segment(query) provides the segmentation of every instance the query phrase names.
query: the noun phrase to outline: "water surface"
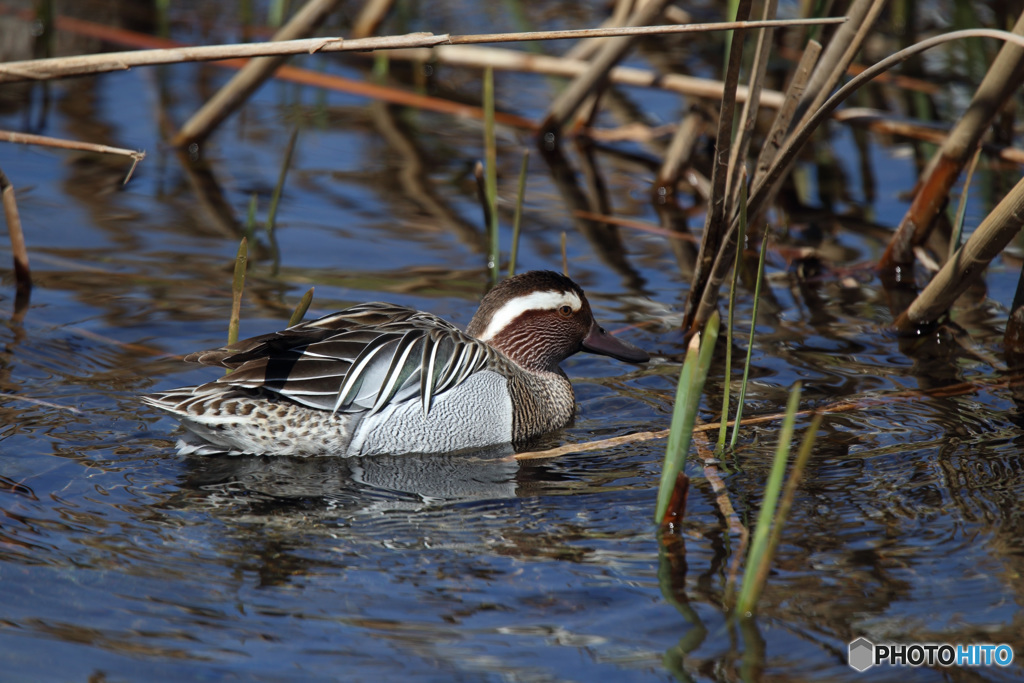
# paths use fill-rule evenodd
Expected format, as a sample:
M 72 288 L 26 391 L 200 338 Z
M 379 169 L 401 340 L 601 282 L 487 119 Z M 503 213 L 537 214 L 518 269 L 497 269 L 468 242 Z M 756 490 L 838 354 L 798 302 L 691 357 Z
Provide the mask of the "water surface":
M 479 121 L 369 102 L 361 97 L 272 82 L 200 149 L 206 177 L 162 142 L 230 75 L 215 65 L 185 65 L 72 80 L 5 94 L 0 127 L 147 150 L 148 157 L 125 187 L 123 161 L 35 147 L 6 146 L 0 164 L 16 186 L 36 283 L 28 310 L 16 310 L 10 269 L 0 289 L 0 582 L 0 655 L 6 680 L 615 680 L 856 679 L 845 658 L 848 641 L 1006 642 L 1024 657 L 1021 574 L 1024 569 L 1024 486 L 1019 389 L 1001 347 L 1019 261 L 1001 259 L 954 315 L 966 345 L 949 332 L 923 344 L 895 337 L 885 291 L 868 265 L 884 250 L 884 230 L 898 223 L 918 170 L 905 147 L 870 139 L 866 178 L 850 130 L 831 126 L 823 143 L 835 166 L 804 165 L 802 200 L 819 218 L 786 217 L 790 244 L 818 243 L 830 267 L 811 281 L 797 281 L 779 250 L 769 257 L 769 292 L 759 317 L 747 414 L 776 413 L 798 379 L 808 407 L 852 400 L 856 408 L 827 416 L 756 620 L 742 627 L 727 622 L 723 605 L 736 544 L 695 461 L 686 518 L 676 540 L 662 546 L 651 518 L 665 442 L 649 441 L 521 464 L 491 453 L 429 458 L 182 458 L 175 452 L 176 424 L 138 401 L 141 393 L 209 380 L 218 371 L 183 365 L 180 355 L 224 342 L 230 305 L 230 270 L 252 196 L 263 222 L 290 133 L 299 132 L 273 239 L 257 230 L 242 310 L 243 336 L 281 328 L 304 291 L 315 286 L 312 316 L 371 299 L 418 306 L 465 325 L 486 287 L 485 250 L 471 167 L 482 155 Z M 560 235 L 565 230 L 571 275 L 586 288 L 598 319 L 655 356 L 646 368 L 585 355 L 566 362 L 581 408 L 574 424 L 531 445 L 537 449 L 667 427 L 684 345 L 678 327 L 690 276 L 664 236 L 579 221 L 549 165 L 533 150 L 519 268 L 561 268 Z M 625 141 L 592 149 L 610 211 L 633 220 L 659 223 L 647 197 L 661 146 Z M 753 526 L 779 426 L 771 423 L 746 429 L 722 476 L 742 521 Z M 387 29 L 464 33 L 518 28 L 511 6 L 466 7 L 429 2 L 398 18 Z M 171 2 L 171 36 L 209 44 L 239 39 L 237 10 Z M 541 77 L 498 74 L 498 109 L 537 118 L 561 84 Z M 534 146 L 528 132 L 499 130 L 504 246 L 522 148 Z M 438 66 L 424 82 L 431 94 L 479 101 L 479 73 Z M 673 96 L 626 88 L 616 95 L 654 123 L 674 121 L 687 104 Z M 531 5 L 524 20 L 535 28 L 597 24 L 601 17 L 555 1 Z M 368 61 L 316 56 L 297 65 L 369 80 Z M 980 171 L 968 214 L 973 226 L 990 207 L 996 173 Z M 911 680 L 974 680 L 972 671 L 926 669 L 878 672 Z M 156 24 L 143 10 L 96 2 L 111 23 Z M 824 174 L 837 169 L 847 181 L 846 197 L 827 196 Z M 61 34 L 66 52 L 98 51 L 102 43 Z M 348 3 L 326 32 L 344 34 L 358 3 Z M 587 188 L 578 147 L 566 149 L 578 187 Z M 713 45 L 678 58 L 699 74 Z M 417 77 L 396 63 L 389 83 L 411 89 Z M 748 331 L 751 293 L 739 298 L 740 333 Z M 724 373 L 716 364 L 707 393 L 717 401 Z M 985 678 L 1013 680 L 1022 669 L 980 671 Z M 599 123 L 624 124 L 611 107 Z M 718 407 L 705 399 L 703 417 L 714 420 Z M 968 382 L 964 391 L 932 391 Z

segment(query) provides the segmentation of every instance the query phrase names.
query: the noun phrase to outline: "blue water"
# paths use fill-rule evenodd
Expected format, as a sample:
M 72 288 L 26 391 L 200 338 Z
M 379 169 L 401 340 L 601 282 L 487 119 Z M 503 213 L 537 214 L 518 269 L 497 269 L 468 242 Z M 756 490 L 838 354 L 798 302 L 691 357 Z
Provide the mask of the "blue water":
M 185 366 L 180 355 L 224 342 L 231 303 L 230 271 L 241 234 L 210 209 L 184 163 L 162 143 L 161 117 L 180 125 L 229 74 L 214 65 L 136 70 L 52 84 L 48 107 L 38 91 L 9 91 L 0 126 L 145 150 L 149 155 L 125 187 L 121 159 L 7 144 L 0 165 L 16 187 L 36 284 L 27 310 L 15 312 L 12 272 L 2 270 L 0 313 L 0 662 L 4 681 L 145 680 L 852 680 L 861 677 L 846 665 L 846 643 L 861 635 L 878 642 L 1009 643 L 1024 658 L 1021 621 L 1024 522 L 1019 387 L 1007 384 L 1001 339 L 1019 263 L 997 260 L 987 277 L 988 291 L 955 314 L 971 341 L 917 349 L 891 332 L 885 293 L 869 266 L 885 246 L 877 232 L 822 223 L 830 270 L 810 285 L 796 283 L 778 251 L 769 256 L 769 299 L 759 316 L 747 415 L 777 413 L 794 381 L 804 381 L 804 407 L 852 406 L 826 417 L 755 621 L 738 625 L 727 620 L 727 584 L 740 539 L 724 526 L 715 494 L 694 459 L 686 517 L 673 542 L 661 543 L 652 517 L 665 440 L 647 440 L 545 460 L 513 462 L 488 454 L 427 458 L 182 458 L 175 453 L 176 424 L 137 401 L 141 393 L 213 379 L 216 370 Z M 480 212 L 470 167 L 481 154 L 482 125 L 473 120 L 374 105 L 362 98 L 275 82 L 267 85 L 201 149 L 238 228 L 255 193 L 258 222 L 242 310 L 243 336 L 280 329 L 306 289 L 316 288 L 311 316 L 370 299 L 423 307 L 464 326 L 486 286 Z M 581 406 L 576 423 L 533 444 L 536 449 L 667 428 L 684 346 L 678 327 L 688 284 L 665 237 L 621 227 L 621 247 L 603 250 L 579 229 L 536 149 L 531 157 L 519 269 L 561 267 L 560 234 L 565 230 L 570 273 L 583 285 L 602 324 L 652 352 L 653 362 L 640 368 L 602 357 L 578 356 L 565 363 Z M 849 131 L 836 126 L 828 141 L 850 181 L 847 205 L 886 227 L 898 223 L 916 172 L 911 159 L 871 140 L 876 199 L 868 202 Z M 657 147 L 625 142 L 596 152 L 611 208 L 622 217 L 657 224 L 647 194 Z M 778 433 L 778 421 L 745 428 L 722 477 L 740 520 L 753 528 Z M 503 4 L 481 14 L 444 7 L 415 14 L 409 28 L 456 33 L 515 27 Z M 497 75 L 499 109 L 536 117 L 559 84 L 540 77 Z M 504 255 L 522 148 L 532 144 L 524 131 L 499 129 Z M 172 4 L 172 36 L 211 43 L 236 38 L 226 19 L 197 21 L 198 6 Z M 300 131 L 277 219 L 277 259 L 263 227 L 289 134 Z M 476 72 L 439 67 L 428 91 L 478 97 Z M 368 80 L 368 62 L 318 56 L 297 64 Z M 675 120 L 679 100 L 630 90 L 627 96 L 663 121 Z M 872 669 L 874 677 L 958 681 L 970 671 Z M 712 371 L 701 415 L 714 420 L 724 376 L 719 362 Z M 580 14 L 551 1 L 528 16 L 539 25 Z M 978 672 L 987 679 L 1019 679 L 1020 663 Z M 745 289 L 739 299 L 738 326 L 745 341 L 752 301 Z M 953 396 L 915 392 L 962 382 L 979 383 Z M 815 168 L 806 166 L 807 203 L 818 201 Z M 976 197 L 968 212 L 975 225 L 989 207 Z M 66 50 L 94 52 L 101 46 L 77 38 Z

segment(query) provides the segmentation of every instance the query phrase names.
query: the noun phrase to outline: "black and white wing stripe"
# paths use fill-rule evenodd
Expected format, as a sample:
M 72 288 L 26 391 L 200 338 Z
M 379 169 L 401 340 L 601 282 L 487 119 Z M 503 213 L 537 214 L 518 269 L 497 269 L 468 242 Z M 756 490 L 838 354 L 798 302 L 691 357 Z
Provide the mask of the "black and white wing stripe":
M 309 344 L 327 339 L 337 333 L 355 330 L 370 330 L 390 323 L 409 322 L 415 324 L 421 323 L 451 328 L 451 324 L 432 314 L 401 306 L 379 302 L 361 304 L 309 321 L 302 322 L 284 330 L 242 340 L 228 346 L 191 353 L 185 357 L 185 361 L 231 368 L 238 367 L 247 361 L 289 351 Z
M 244 341 L 230 347 L 193 355 L 203 362 L 213 361 L 238 369 L 218 380 L 217 384 L 271 391 L 310 408 L 334 412 L 378 412 L 391 403 L 420 399 L 424 410 L 429 411 L 433 397 L 460 384 L 498 358 L 496 351 L 433 315 L 387 304 L 366 304 L 276 333 Z M 384 324 L 378 319 L 382 313 L 392 314 Z

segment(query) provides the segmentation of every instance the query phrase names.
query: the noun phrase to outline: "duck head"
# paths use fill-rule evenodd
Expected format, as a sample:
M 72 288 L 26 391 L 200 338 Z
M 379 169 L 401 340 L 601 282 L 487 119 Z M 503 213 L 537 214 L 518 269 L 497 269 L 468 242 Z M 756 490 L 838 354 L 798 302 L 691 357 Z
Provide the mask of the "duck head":
M 563 360 L 581 350 L 635 363 L 649 361 L 649 355 L 637 346 L 611 336 L 595 320 L 583 290 L 569 278 L 552 271 L 530 271 L 505 280 L 486 294 L 467 329 L 467 333 L 493 346 L 524 368 L 546 371 L 556 371 Z

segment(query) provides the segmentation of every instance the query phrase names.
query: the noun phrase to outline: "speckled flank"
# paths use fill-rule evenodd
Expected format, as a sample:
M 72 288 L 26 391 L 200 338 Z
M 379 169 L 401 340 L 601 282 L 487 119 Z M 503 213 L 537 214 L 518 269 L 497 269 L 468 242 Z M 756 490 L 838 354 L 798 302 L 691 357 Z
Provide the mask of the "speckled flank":
M 217 452 L 290 455 L 347 454 L 353 426 L 353 415 L 333 415 L 325 411 L 309 409 L 287 401 L 274 401 L 241 396 L 220 399 L 218 406 L 213 410 L 209 404 L 196 403 L 189 406 L 188 414 L 180 414 L 179 419 L 188 430 L 215 448 L 202 448 L 202 441 L 185 438 L 186 450 L 194 453 Z
M 406 452 L 441 452 L 483 447 L 512 442 L 512 402 L 505 377 L 493 371 L 483 371 L 470 376 L 457 390 L 439 395 L 426 415 L 419 402 L 407 402 L 390 406 L 379 413 L 365 418 L 358 426 L 349 447 L 349 455 L 371 455 Z

